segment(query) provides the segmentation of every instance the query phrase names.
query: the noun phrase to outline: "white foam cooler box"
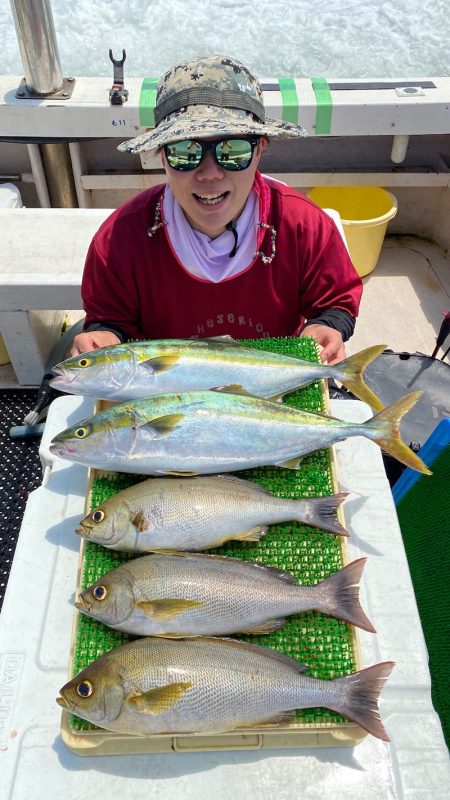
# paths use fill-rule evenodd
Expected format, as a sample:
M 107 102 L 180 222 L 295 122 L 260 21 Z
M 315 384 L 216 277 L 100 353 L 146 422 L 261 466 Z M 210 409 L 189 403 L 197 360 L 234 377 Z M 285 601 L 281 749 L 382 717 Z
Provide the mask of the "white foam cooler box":
M 80 543 L 73 531 L 84 514 L 88 469 L 62 460 L 49 453 L 49 444 L 54 435 L 92 414 L 92 402 L 75 396 L 58 398 L 51 404 L 40 451 L 45 470 L 43 485 L 29 496 L 1 615 L 0 634 L 0 683 L 1 687 L 0 770 L 2 791 L 8 800 L 24 800 L 38 795 L 50 800 L 78 800 L 80 796 L 141 797 L 149 793 L 164 800 L 211 800 L 270 798 L 275 792 L 278 800 L 291 800 L 293 792 L 310 800 L 343 800 L 418 799 L 447 800 L 450 781 L 449 757 L 438 718 L 431 705 L 427 655 L 393 500 L 378 446 L 358 436 L 335 446 L 340 491 L 353 491 L 353 496 L 346 501 L 346 524 L 352 534 L 348 541 L 349 559 L 369 556 L 361 587 L 361 603 L 377 629 L 377 635 L 359 631 L 362 665 L 367 666 L 389 659 L 397 663 L 381 695 L 380 711 L 392 742 L 386 743 L 367 735 L 354 747 L 260 750 L 254 732 L 248 742 L 253 750 L 242 752 L 210 748 L 211 752 L 182 752 L 183 740 L 177 739 L 171 752 L 158 752 L 145 756 L 123 755 L 80 758 L 67 748 L 60 734 L 61 710 L 54 700 L 67 678 Z M 370 408 L 358 401 L 337 400 L 331 403 L 332 414 L 355 422 L 370 418 Z

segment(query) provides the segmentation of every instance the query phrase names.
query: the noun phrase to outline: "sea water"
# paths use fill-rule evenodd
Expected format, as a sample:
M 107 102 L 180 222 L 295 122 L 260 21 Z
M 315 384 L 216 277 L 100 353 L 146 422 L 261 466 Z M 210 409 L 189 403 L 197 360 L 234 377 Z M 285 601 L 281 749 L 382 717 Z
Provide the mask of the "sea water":
M 98 0 L 51 0 L 63 75 L 112 76 L 112 66 L 107 54 L 110 47 L 116 59 L 126 50 L 125 76 L 159 76 L 165 69 L 181 60 L 208 54 L 225 54 L 239 59 L 261 77 L 282 76 L 341 78 L 413 77 L 450 76 L 450 12 L 447 0 L 283 0 Z M 9 0 L 0 0 L 1 73 L 22 75 L 23 69 Z

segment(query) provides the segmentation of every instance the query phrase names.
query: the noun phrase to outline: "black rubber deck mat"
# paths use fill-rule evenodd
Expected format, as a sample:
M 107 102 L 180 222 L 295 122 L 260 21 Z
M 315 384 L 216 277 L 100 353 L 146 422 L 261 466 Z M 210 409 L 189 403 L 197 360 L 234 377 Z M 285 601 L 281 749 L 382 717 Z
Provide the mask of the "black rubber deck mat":
M 0 610 L 3 603 L 4 597 L 27 500 L 30 492 L 39 487 L 42 481 L 42 470 L 39 454 L 40 437 L 18 438 L 11 438 L 9 432 L 11 427 L 23 424 L 24 417 L 32 410 L 37 398 L 37 390 L 2 390 L 0 394 Z

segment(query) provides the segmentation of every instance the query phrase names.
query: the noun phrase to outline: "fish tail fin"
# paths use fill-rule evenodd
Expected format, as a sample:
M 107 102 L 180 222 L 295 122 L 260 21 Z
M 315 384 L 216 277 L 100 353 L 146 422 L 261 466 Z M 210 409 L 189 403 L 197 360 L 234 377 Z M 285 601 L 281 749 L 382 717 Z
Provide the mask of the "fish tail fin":
M 378 704 L 379 695 L 396 662 L 388 661 L 373 666 L 341 678 L 335 679 L 332 683 L 341 685 L 343 698 L 340 704 L 333 706 L 336 711 L 343 714 L 374 736 L 385 741 L 391 740 L 381 721 Z
M 431 471 L 426 465 L 406 444 L 401 438 L 399 427 L 401 419 L 415 404 L 422 394 L 421 390 L 408 394 L 393 403 L 364 424 L 373 428 L 375 432 L 374 439 L 382 449 L 407 466 L 425 475 L 432 475 Z
M 344 492 L 329 496 L 310 498 L 306 500 L 294 501 L 300 505 L 295 507 L 299 510 L 294 518 L 299 522 L 339 535 L 346 536 L 350 536 L 345 527 L 339 522 L 336 511 L 349 494 Z M 306 512 L 303 508 L 306 507 Z
M 319 600 L 319 604 L 315 606 L 317 610 L 368 631 L 375 633 L 375 629 L 360 605 L 359 594 L 360 578 L 366 562 L 367 558 L 361 558 L 354 561 L 319 583 L 314 589 Z
M 346 387 L 362 401 L 366 402 L 370 407 L 377 411 L 383 410 L 383 404 L 374 392 L 368 387 L 363 378 L 364 371 L 367 366 L 386 349 L 386 345 L 377 345 L 365 349 L 354 355 L 349 357 L 339 364 L 336 365 L 336 377 L 344 383 Z

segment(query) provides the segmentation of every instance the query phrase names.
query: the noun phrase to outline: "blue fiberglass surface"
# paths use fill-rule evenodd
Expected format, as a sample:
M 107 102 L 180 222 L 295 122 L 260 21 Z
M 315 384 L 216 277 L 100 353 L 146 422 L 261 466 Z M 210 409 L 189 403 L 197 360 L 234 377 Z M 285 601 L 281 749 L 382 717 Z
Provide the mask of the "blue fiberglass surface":
M 450 418 L 442 420 L 420 449 L 420 458 L 432 469 L 433 462 L 440 454 L 444 448 L 450 445 Z M 416 482 L 421 474 L 409 468 L 406 468 L 392 489 L 394 500 L 397 505 L 400 501 Z

